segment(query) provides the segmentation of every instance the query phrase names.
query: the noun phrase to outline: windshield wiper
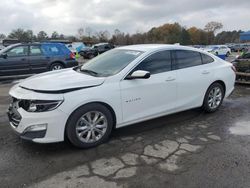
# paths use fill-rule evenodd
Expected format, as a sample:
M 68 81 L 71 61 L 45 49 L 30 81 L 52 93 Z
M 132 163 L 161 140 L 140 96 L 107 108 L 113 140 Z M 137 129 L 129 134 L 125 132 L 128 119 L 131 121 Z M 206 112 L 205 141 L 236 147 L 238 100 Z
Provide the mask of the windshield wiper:
M 81 69 L 80 67 L 80 71 L 83 72 L 87 73 L 91 75 L 95 75 L 94 76 L 98 75 L 98 73 L 94 71 L 86 69 Z

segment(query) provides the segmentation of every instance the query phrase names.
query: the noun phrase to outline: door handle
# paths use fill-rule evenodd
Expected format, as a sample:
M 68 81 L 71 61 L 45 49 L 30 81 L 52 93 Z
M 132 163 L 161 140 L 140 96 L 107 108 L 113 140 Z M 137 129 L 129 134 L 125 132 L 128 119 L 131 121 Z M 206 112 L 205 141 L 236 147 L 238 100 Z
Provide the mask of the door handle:
M 202 74 L 209 74 L 210 72 L 206 70 L 202 71 Z
M 164 81 L 174 81 L 176 79 L 173 77 L 169 77 Z
M 25 58 L 20 59 L 23 61 L 24 61 L 27 59 Z

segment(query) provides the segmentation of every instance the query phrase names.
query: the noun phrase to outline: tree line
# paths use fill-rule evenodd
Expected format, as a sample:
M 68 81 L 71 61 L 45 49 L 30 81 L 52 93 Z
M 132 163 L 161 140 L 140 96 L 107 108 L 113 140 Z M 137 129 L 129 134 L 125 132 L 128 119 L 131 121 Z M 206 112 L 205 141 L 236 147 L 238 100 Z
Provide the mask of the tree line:
M 142 44 L 147 43 L 159 43 L 170 44 L 179 43 L 183 45 L 207 45 L 214 44 L 235 43 L 239 42 L 239 34 L 243 31 L 223 31 L 219 32 L 223 27 L 222 23 L 212 21 L 212 22 L 207 23 L 203 29 L 195 27 L 186 28 L 185 26 L 182 26 L 178 23 L 167 23 L 158 27 L 152 27 L 149 31 L 145 32 L 138 32 L 134 34 L 125 33 L 119 30 L 120 29 L 115 29 L 112 35 L 106 30 L 95 32 L 89 27 L 85 28 L 79 28 L 76 36 L 67 36 L 59 33 L 55 31 L 49 36 L 45 31 L 41 31 L 36 34 L 34 34 L 32 30 L 25 30 L 20 28 L 13 30 L 6 37 L 4 34 L 0 34 L 0 40 L 7 38 L 13 39 L 17 39 L 21 42 L 37 42 L 44 41 L 52 39 L 61 40 L 68 40 L 72 42 L 78 41 L 82 41 L 88 43 L 109 42 L 118 45 Z

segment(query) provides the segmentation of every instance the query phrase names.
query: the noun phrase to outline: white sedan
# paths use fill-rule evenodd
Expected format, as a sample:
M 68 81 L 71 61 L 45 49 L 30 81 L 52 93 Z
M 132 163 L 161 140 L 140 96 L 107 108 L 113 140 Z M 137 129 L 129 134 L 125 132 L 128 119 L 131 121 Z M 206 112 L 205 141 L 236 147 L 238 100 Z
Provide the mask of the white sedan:
M 134 45 L 114 49 L 103 54 L 78 67 L 45 73 L 33 76 L 14 86 L 9 92 L 12 98 L 8 113 L 11 127 L 24 139 L 40 143 L 62 142 L 66 137 L 74 145 L 81 148 L 93 147 L 106 141 L 114 127 L 118 128 L 139 122 L 194 108 L 201 107 L 207 112 L 214 112 L 219 108 L 224 98 L 230 95 L 234 88 L 235 74 L 231 64 L 211 54 L 194 48 L 175 45 Z
M 206 48 L 204 50 L 210 53 L 214 54 L 218 56 L 218 55 L 222 55 L 229 56 L 231 53 L 231 49 L 225 45 L 217 45 L 215 46 L 209 46 Z

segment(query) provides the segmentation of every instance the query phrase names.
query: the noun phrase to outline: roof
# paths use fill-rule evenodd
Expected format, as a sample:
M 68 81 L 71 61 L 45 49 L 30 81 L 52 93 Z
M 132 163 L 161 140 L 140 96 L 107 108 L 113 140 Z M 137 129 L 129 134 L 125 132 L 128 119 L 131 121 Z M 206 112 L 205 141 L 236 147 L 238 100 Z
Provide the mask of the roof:
M 200 51 L 196 49 L 196 48 L 184 46 L 179 45 L 163 44 L 140 44 L 138 45 L 132 45 L 119 47 L 119 49 L 135 50 L 140 51 L 147 52 L 163 49 L 182 49 L 191 50 Z

